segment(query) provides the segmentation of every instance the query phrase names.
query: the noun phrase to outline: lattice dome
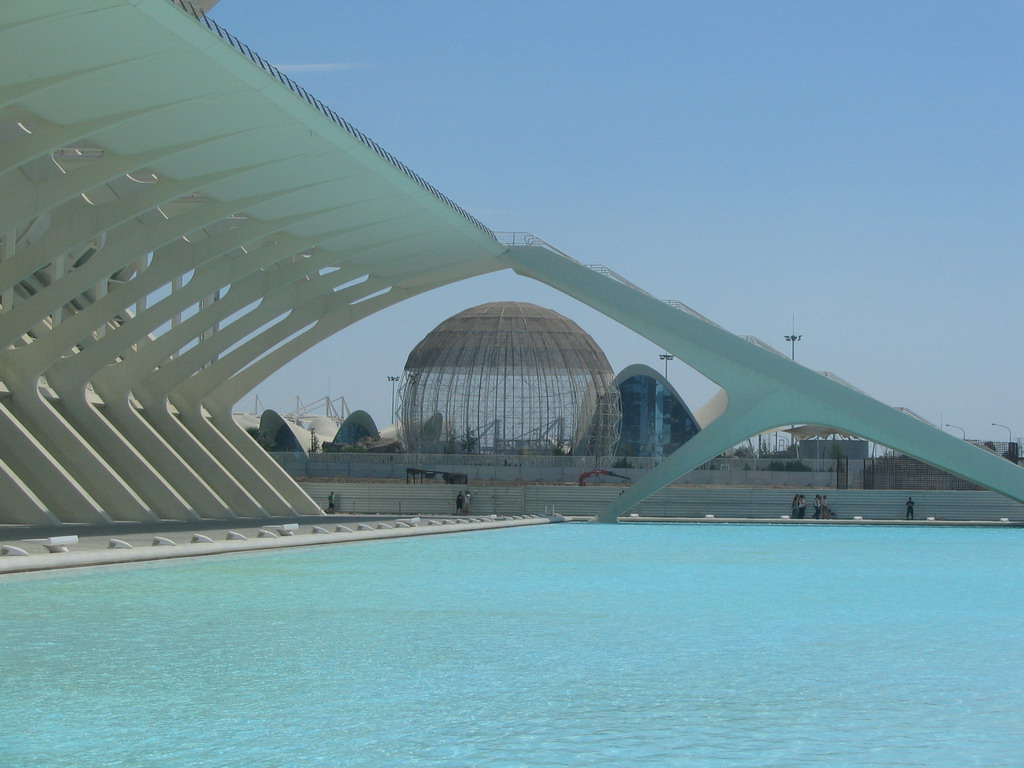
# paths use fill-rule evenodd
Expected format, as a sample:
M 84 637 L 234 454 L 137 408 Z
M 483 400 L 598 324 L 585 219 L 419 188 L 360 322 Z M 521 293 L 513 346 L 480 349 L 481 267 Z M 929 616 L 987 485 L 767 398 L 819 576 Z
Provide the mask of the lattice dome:
M 608 456 L 617 439 L 620 417 L 619 395 L 608 359 L 593 339 L 574 322 L 556 312 L 529 303 L 505 302 L 485 304 L 465 310 L 441 323 L 418 344 L 407 359 L 400 391 L 401 437 L 408 451 L 428 453 L 573 453 L 579 455 Z

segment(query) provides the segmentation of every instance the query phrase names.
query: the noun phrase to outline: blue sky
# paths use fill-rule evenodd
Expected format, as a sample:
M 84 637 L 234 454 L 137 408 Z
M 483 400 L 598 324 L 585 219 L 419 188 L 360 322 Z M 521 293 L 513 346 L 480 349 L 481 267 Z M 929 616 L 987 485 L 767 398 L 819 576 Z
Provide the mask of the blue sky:
M 681 300 L 735 333 L 755 336 L 788 352 L 783 336 L 796 326 L 798 362 L 835 373 L 885 403 L 909 408 L 935 423 L 956 424 L 972 438 L 1006 440 L 1007 430 L 1024 437 L 1022 260 L 1024 237 L 1024 2 L 739 1 L 457 2 L 222 0 L 211 15 L 494 230 L 531 231 L 582 262 L 604 264 L 662 298 Z M 400 373 L 409 350 L 435 325 L 461 309 L 488 301 L 533 301 L 567 314 L 597 339 L 616 370 L 638 361 L 661 367 L 658 348 L 567 297 L 507 272 L 439 290 L 391 309 L 324 342 L 255 390 L 265 407 L 285 408 L 296 395 L 309 402 L 330 393 L 388 423 L 391 391 L 385 377 Z M 716 388 L 674 360 L 668 374 L 692 407 L 700 405 Z

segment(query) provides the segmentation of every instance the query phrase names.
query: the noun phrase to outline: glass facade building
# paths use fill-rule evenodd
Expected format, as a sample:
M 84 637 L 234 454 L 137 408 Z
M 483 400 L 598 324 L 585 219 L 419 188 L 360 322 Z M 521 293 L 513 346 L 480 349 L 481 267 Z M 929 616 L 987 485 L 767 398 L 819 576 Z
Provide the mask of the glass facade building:
M 615 382 L 620 395 L 622 417 L 616 455 L 623 457 L 648 457 L 661 458 L 670 454 L 696 434 L 700 428 L 684 401 L 664 377 L 652 368 L 644 365 L 634 365 L 626 368 L 617 376 Z

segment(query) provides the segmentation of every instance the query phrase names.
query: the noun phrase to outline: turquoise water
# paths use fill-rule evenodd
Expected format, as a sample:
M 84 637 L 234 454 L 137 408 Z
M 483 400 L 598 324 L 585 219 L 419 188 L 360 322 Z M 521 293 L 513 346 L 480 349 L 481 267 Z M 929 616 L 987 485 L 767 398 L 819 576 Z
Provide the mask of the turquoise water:
M 1024 755 L 1024 531 L 681 525 L 606 526 L 572 524 L 204 559 L 164 565 L 92 570 L 0 580 L 0 766 L 148 767 L 521 766 L 1022 766 Z

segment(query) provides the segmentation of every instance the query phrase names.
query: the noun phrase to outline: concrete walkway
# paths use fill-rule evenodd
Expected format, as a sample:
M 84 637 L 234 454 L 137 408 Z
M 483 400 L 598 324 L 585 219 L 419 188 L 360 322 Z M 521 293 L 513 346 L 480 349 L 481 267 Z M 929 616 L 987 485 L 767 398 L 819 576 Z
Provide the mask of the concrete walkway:
M 343 515 L 295 518 L 203 522 L 148 524 L 125 523 L 99 526 L 69 525 L 54 527 L 0 526 L 0 575 L 80 567 L 119 564 L 303 546 L 344 543 L 435 534 L 489 530 L 551 523 L 562 519 L 536 516 L 435 518 L 393 518 Z M 79 540 L 65 544 L 68 552 L 52 552 L 49 548 L 61 546 L 60 539 L 77 536 Z
M 792 519 L 788 516 L 776 518 L 759 517 L 755 518 L 706 516 L 697 518 L 692 517 L 643 516 L 621 516 L 619 523 L 675 523 L 708 524 L 737 523 L 766 525 L 871 526 L 967 527 L 1017 528 L 1024 527 L 1024 522 L 1006 519 L 997 521 L 987 520 L 970 521 L 966 520 L 943 520 L 935 518 L 919 518 L 911 520 L 899 519 L 834 518 L 830 519 L 818 519 L 810 518 Z

